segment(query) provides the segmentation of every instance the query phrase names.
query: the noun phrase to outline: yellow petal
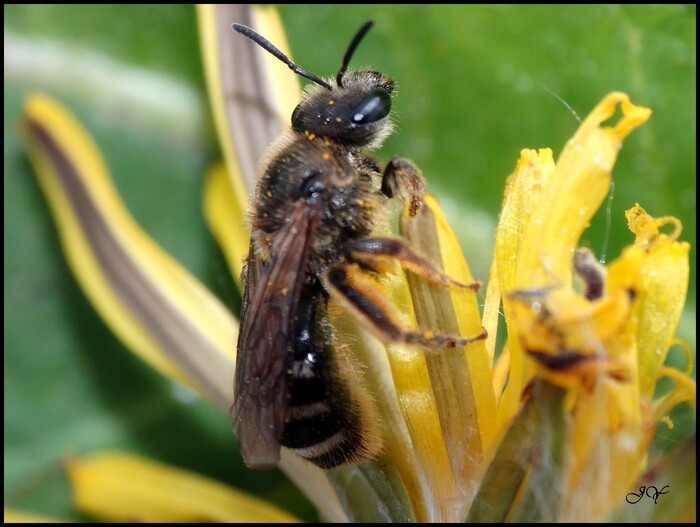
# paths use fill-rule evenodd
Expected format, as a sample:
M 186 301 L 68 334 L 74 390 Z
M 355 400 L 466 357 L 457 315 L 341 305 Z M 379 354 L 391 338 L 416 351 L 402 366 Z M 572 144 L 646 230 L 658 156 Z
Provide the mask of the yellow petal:
M 616 505 L 621 502 L 646 465 L 646 453 L 654 430 L 651 412 L 647 411 L 640 414 L 639 400 L 632 396 L 629 384 L 603 378 L 591 395 L 586 394 L 579 401 L 569 433 L 573 440 L 572 448 L 573 462 L 569 475 L 568 497 L 566 507 L 567 514 L 563 517 L 562 521 L 600 521 Z M 632 412 L 625 412 L 636 404 Z M 636 422 L 631 418 L 636 414 Z
M 413 445 L 418 472 L 423 481 L 421 498 L 413 502 L 427 504 L 426 517 L 428 521 L 447 521 L 461 518 L 476 485 L 474 475 L 482 460 L 485 443 L 490 444 L 495 434 L 495 401 L 491 379 L 490 360 L 483 340 L 479 340 L 466 347 L 463 353 L 453 350 L 423 350 L 397 345 L 387 346 L 398 397 Z M 415 306 L 416 322 L 411 321 L 411 325 L 445 334 L 475 336 L 482 333 L 479 310 L 474 291 L 434 286 L 409 273 L 410 300 L 404 290 L 395 287 L 396 305 Z M 424 254 L 429 254 L 448 276 L 464 283 L 474 282 L 455 237 L 436 202 L 426 196 L 425 205 L 415 217 L 402 216 L 400 232 L 416 250 Z
M 231 24 L 235 22 L 253 27 L 289 56 L 286 39 L 278 13 L 273 7 L 252 7 L 244 5 L 199 5 L 197 9 L 200 44 L 209 98 L 212 104 L 214 119 L 227 170 L 241 211 L 246 209 L 249 194 L 255 185 L 258 164 L 271 140 L 277 138 L 288 125 L 292 112 L 301 96 L 298 80 L 282 62 L 233 30 Z
M 363 379 L 373 395 L 381 418 L 383 443 L 386 457 L 382 456 L 376 461 L 379 466 L 387 465 L 387 457 L 392 461 L 401 479 L 401 486 L 405 489 L 417 519 L 426 518 L 423 488 L 421 487 L 414 450 L 410 435 L 404 421 L 385 345 L 354 317 L 351 317 L 331 298 L 329 312 L 336 342 L 352 342 L 352 346 L 348 346 L 346 351 L 353 355 L 347 358 L 360 365 Z M 389 470 L 388 478 L 393 475 L 393 470 Z
M 491 378 L 491 361 L 486 349 L 485 340 L 476 340 L 465 348 L 463 355 L 447 352 L 427 353 L 427 358 L 439 410 L 448 414 L 442 416 L 445 429 L 455 427 L 449 434 L 460 444 L 458 448 L 471 464 L 478 463 L 484 450 L 488 449 L 495 436 L 495 399 Z M 426 254 L 434 255 L 435 262 L 439 262 L 447 275 L 463 283 L 471 283 L 475 280 L 461 251 L 459 244 L 438 203 L 430 196 L 426 196 L 424 209 L 412 220 L 403 222 L 404 234 L 414 247 Z M 421 296 L 434 295 L 439 309 L 432 321 L 419 321 L 419 325 L 449 334 L 468 336 L 478 335 L 483 331 L 476 292 L 461 288 L 429 287 Z M 463 422 L 454 411 L 470 413 L 470 418 L 464 420 L 477 428 L 472 431 L 462 430 Z M 415 290 L 418 284 L 409 275 L 414 305 L 418 305 L 420 300 Z M 476 429 L 479 434 L 471 448 L 467 439 Z M 455 406 L 460 406 L 461 410 L 455 410 Z
M 570 283 L 571 271 L 571 258 L 581 234 L 608 193 L 611 179 L 611 173 L 624 138 L 636 127 L 644 123 L 651 114 L 651 110 L 633 105 L 626 94 L 615 92 L 606 96 L 585 119 L 575 134 L 568 142 L 556 163 L 556 167 L 530 219 L 525 233 L 518 265 L 516 287 L 533 287 L 550 284 L 555 276 L 565 283 Z M 619 104 L 622 114 L 619 122 L 613 126 L 602 126 L 616 111 Z
M 204 212 L 206 221 L 222 250 L 233 276 L 238 282 L 239 289 L 242 290 L 241 278 L 243 262 L 248 253 L 250 233 L 244 226 L 245 210 L 241 208 L 240 203 L 236 196 L 224 163 L 215 163 L 209 170 L 206 176 L 204 194 Z
M 147 236 L 129 214 L 110 181 L 108 171 L 93 140 L 70 112 L 48 96 L 35 94 L 26 99 L 24 114 L 24 130 L 31 160 L 58 227 L 62 245 L 72 271 L 95 308 L 119 338 L 141 358 L 163 373 L 197 388 L 222 408 L 228 408 L 232 399 L 232 384 L 237 324 L 219 301 Z
M 450 462 L 442 434 L 437 406 L 432 390 L 424 353 L 420 348 L 403 344 L 388 344 L 386 350 L 400 410 L 411 440 L 412 450 L 409 460 L 414 462 L 418 487 L 408 487 L 407 491 L 419 493 L 409 495 L 416 509 L 415 514 L 418 521 L 438 521 L 444 518 L 455 518 L 452 504 L 442 500 L 454 496 L 455 490 Z M 415 326 L 415 316 L 411 308 L 412 304 L 408 289 L 401 273 L 398 269 L 395 273 L 388 273 L 384 278 L 395 304 L 405 307 L 405 322 L 407 326 Z M 402 467 L 400 462 L 396 465 Z
M 294 517 L 268 503 L 220 483 L 192 473 L 130 454 L 114 452 L 107 452 L 86 457 L 69 459 L 66 464 L 73 489 L 76 506 L 81 511 L 102 520 L 122 522 L 201 522 L 205 521 L 224 522 L 297 522 Z
M 507 180 L 502 209 L 496 233 L 496 244 L 491 274 L 497 277 L 501 295 L 516 288 L 516 275 L 525 232 L 533 213 L 536 209 L 555 169 L 551 149 L 532 150 L 523 148 L 514 171 Z M 525 360 L 525 356 L 521 350 L 516 329 L 510 322 L 512 315 L 509 310 L 510 306 L 504 304 L 503 309 L 508 327 L 509 343 L 507 359 L 499 359 L 501 371 L 508 374 L 510 381 L 502 398 L 500 390 L 496 392 L 499 402 L 499 426 L 503 426 L 518 410 L 520 402 L 520 391 L 523 386 L 512 380 L 519 379 L 529 379 L 533 374 L 535 365 Z M 489 335 L 495 346 L 497 323 L 491 315 L 491 324 L 485 325 L 489 331 Z M 496 297 L 496 286 L 490 279 L 487 291 L 487 298 L 494 304 Z M 515 353 L 510 353 L 510 346 L 515 347 Z M 505 377 L 500 384 L 505 386 Z
M 635 246 L 644 253 L 641 271 L 640 297 L 638 306 L 639 320 L 638 330 L 640 387 L 642 394 L 648 397 L 652 396 L 659 370 L 665 361 L 684 307 L 688 288 L 690 245 L 686 242 L 677 242 L 676 238 L 680 235 L 680 224 L 676 218 L 654 218 L 646 213 L 640 206 L 636 206 L 626 212 L 630 229 L 636 236 Z M 671 224 L 675 226 L 674 232 L 669 235 L 659 233 L 659 227 L 665 224 Z
M 61 521 L 46 516 L 30 513 L 28 513 L 9 508 L 4 508 L 4 523 L 56 523 Z
M 278 13 L 273 7 L 241 5 L 197 5 L 200 44 L 209 98 L 220 144 L 224 157 L 225 169 L 217 166 L 210 170 L 205 188 L 204 207 L 207 222 L 223 250 L 235 280 L 240 279 L 243 258 L 246 254 L 250 234 L 244 220 L 249 200 L 257 182 L 259 164 L 271 142 L 286 130 L 293 110 L 300 99 L 301 92 L 297 78 L 282 62 L 232 29 L 232 21 L 253 27 L 289 56 L 286 38 Z
M 485 340 L 485 345 L 488 355 L 490 364 L 493 364 L 496 353 L 496 347 L 500 314 L 502 290 L 496 266 L 497 259 L 494 258 L 491 265 L 484 299 L 482 319 L 482 324 L 487 333 L 487 337 Z M 500 384 L 500 388 L 493 390 L 497 398 L 499 398 L 504 384 Z M 499 386 L 494 377 L 494 387 Z
M 689 402 L 695 411 L 696 405 L 696 383 L 690 378 L 688 374 L 668 367 L 662 367 L 659 373 L 659 377 L 667 376 L 675 381 L 674 385 L 669 391 L 654 402 L 655 420 L 659 421 L 666 417 L 667 415 L 674 407 L 683 402 Z
M 573 252 L 583 231 L 607 194 L 610 186 L 611 173 L 623 140 L 633 129 L 646 121 L 651 114 L 651 110 L 633 105 L 626 94 L 614 92 L 605 97 L 586 118 L 563 150 L 552 173 L 544 182 L 546 186 L 536 193 L 537 201 L 525 226 L 506 227 L 506 237 L 511 229 L 522 234 L 514 238 L 519 239 L 514 289 L 549 286 L 557 281 L 565 285 L 571 284 L 571 266 Z M 533 375 L 532 364 L 524 362 L 523 352 L 518 343 L 517 331 L 509 322 L 506 307 L 511 363 L 509 381 L 499 407 L 500 423 L 506 423 L 517 411 L 520 394 Z M 602 125 L 614 115 L 619 104 L 623 116 L 616 124 L 609 126 Z M 499 272 L 502 266 L 500 258 L 514 258 L 512 251 L 497 255 Z M 501 286 L 505 294 L 509 292 L 507 281 L 500 277 Z M 502 264 L 509 269 L 508 259 Z
M 517 287 L 516 276 L 522 246 L 525 241 L 524 236 L 533 214 L 538 208 L 544 192 L 548 189 L 550 180 L 555 169 L 552 153 L 550 149 L 533 150 L 523 149 L 514 171 L 508 178 L 504 195 L 504 199 L 496 234 L 495 259 L 499 281 L 503 291 L 509 291 Z

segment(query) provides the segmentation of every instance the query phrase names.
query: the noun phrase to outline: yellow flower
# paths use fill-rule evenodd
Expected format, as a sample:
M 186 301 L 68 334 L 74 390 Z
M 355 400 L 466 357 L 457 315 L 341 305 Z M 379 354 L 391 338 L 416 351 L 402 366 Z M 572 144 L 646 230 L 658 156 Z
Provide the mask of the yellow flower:
M 387 272 L 383 283 L 412 324 L 447 334 L 478 335 L 484 325 L 489 335 L 458 350 L 438 351 L 398 344 L 384 345 L 357 323 L 331 310 L 339 341 L 360 367 L 381 411 L 384 451 L 376 461 L 323 471 L 284 451 L 280 467 L 310 497 L 324 519 L 366 521 L 573 521 L 610 519 L 648 467 L 647 453 L 655 425 L 680 401 L 695 403 L 695 383 L 684 373 L 663 366 L 683 307 L 688 284 L 688 243 L 677 241 L 680 229 L 674 219 L 651 217 L 637 205 L 628 212 L 629 227 L 638 239 L 607 267 L 598 263 L 589 251 L 577 249 L 580 236 L 609 191 L 611 173 L 624 137 L 649 118 L 651 111 L 632 104 L 624 93 L 611 93 L 590 113 L 554 163 L 551 150 L 524 150 L 508 182 L 496 238 L 496 250 L 481 316 L 475 291 L 434 286 L 398 269 Z M 110 327 L 135 353 L 165 375 L 185 383 L 228 413 L 231 403 L 237 321 L 233 316 L 137 226 L 117 196 L 96 145 L 77 120 L 50 96 L 34 94 L 26 100 L 24 127 L 31 159 L 58 226 L 66 257 L 87 296 Z M 227 257 L 233 277 L 239 277 L 249 237 L 243 226 L 252 174 L 269 136 L 243 146 L 251 123 L 267 122 L 270 137 L 282 129 L 299 97 L 298 84 L 281 63 L 253 46 L 253 69 L 267 81 L 262 86 L 247 86 L 238 63 L 222 52 L 231 33 L 227 21 L 249 15 L 256 29 L 284 49 L 282 29 L 274 10 L 257 8 L 236 17 L 222 7 L 199 7 L 199 23 L 208 88 L 226 165 L 212 167 L 205 191 L 205 215 Z M 230 520 L 226 508 L 253 512 L 242 521 L 291 519 L 248 497 L 175 470 L 119 454 L 69 462 L 80 508 L 104 519 Z M 470 270 L 436 200 L 429 196 L 417 217 L 400 216 L 400 233 L 458 282 L 473 282 Z M 675 380 L 672 390 L 655 398 L 656 381 L 664 375 Z M 500 305 L 506 318 L 507 338 L 497 339 Z M 127 510 L 109 499 L 127 492 L 122 502 L 140 505 Z M 670 235 L 658 231 L 667 222 L 677 227 Z M 607 124 L 619 108 L 622 116 Z M 128 484 L 139 479 L 143 489 Z

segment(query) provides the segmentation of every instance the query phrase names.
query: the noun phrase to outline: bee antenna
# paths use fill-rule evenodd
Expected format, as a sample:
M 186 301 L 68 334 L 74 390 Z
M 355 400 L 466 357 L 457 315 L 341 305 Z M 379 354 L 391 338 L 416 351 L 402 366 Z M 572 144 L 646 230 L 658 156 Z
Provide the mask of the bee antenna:
M 324 87 L 329 90 L 332 90 L 332 86 L 327 83 L 320 78 L 306 71 L 298 66 L 276 47 L 264 37 L 252 29 L 246 26 L 235 23 L 232 26 L 234 30 L 250 39 L 287 65 L 293 72 L 314 82 Z M 355 40 L 358 40 L 357 35 Z
M 336 82 L 339 87 L 343 87 L 342 83 L 342 79 L 347 70 L 349 62 L 357 47 L 364 36 L 373 24 L 373 20 L 369 20 L 358 30 L 350 44 L 344 56 L 341 67 L 336 76 Z

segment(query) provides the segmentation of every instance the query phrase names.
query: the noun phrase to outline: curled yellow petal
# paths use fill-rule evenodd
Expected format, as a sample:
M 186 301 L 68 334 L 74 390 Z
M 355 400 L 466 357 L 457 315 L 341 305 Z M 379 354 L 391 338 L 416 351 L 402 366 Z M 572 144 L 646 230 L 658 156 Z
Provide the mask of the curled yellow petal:
M 237 324 L 217 299 L 148 237 L 129 214 L 109 179 L 109 173 L 94 142 L 73 115 L 56 101 L 46 96 L 35 94 L 26 99 L 24 113 L 24 132 L 32 162 L 57 224 L 62 245 L 72 271 L 95 308 L 119 338 L 141 358 L 166 375 L 195 387 L 223 408 L 229 408 L 232 398 L 232 384 Z
M 658 373 L 666 358 L 674 337 L 686 299 L 689 276 L 689 260 L 690 244 L 676 241 L 681 229 L 680 221 L 671 217 L 655 218 L 648 214 L 638 204 L 626 212 L 630 229 L 636 236 L 635 247 L 644 254 L 641 266 L 640 298 L 638 310 L 639 316 L 639 325 L 637 339 L 639 346 L 638 355 L 641 393 L 648 397 L 652 396 Z M 670 235 L 659 233 L 659 227 L 667 224 L 673 225 L 674 229 Z
M 220 483 L 184 470 L 175 468 L 134 455 L 115 452 L 106 452 L 82 458 L 71 458 L 66 463 L 68 474 L 73 488 L 75 504 L 79 510 L 101 520 L 124 522 L 201 522 L 205 521 L 224 522 L 294 522 L 298 520 L 271 504 Z
M 688 375 L 684 373 L 669 367 L 662 367 L 659 373 L 659 377 L 668 377 L 674 380 L 674 385 L 669 391 L 654 402 L 655 419 L 658 421 L 666 417 L 667 415 L 674 407 L 683 402 L 689 402 L 695 411 L 696 401 L 696 384 Z
M 553 276 L 562 279 L 564 283 L 569 283 L 571 275 L 571 258 L 581 234 L 609 191 L 612 170 L 624 138 L 636 127 L 644 123 L 651 114 L 651 110 L 633 105 L 625 93 L 613 92 L 605 97 L 586 118 L 565 147 L 557 161 L 555 169 L 530 219 L 525 233 L 518 265 L 516 287 L 532 287 L 551 283 Z M 622 112 L 620 120 L 612 126 L 604 126 L 605 122 L 615 114 L 618 104 Z

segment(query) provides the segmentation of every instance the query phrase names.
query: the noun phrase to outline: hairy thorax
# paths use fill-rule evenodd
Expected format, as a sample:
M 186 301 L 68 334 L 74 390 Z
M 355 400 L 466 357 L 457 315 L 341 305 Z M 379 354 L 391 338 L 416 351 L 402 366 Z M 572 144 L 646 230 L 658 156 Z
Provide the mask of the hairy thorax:
M 280 142 L 280 148 L 267 164 L 256 191 L 256 207 L 253 212 L 252 225 L 256 245 L 262 256 L 266 257 L 275 235 L 281 231 L 296 214 L 303 214 L 318 223 L 312 249 L 312 260 L 327 262 L 341 257 L 340 252 L 345 241 L 365 237 L 372 231 L 377 214 L 378 206 L 386 200 L 378 190 L 376 182 L 380 175 L 376 163 L 358 150 L 307 133 L 288 136 Z

